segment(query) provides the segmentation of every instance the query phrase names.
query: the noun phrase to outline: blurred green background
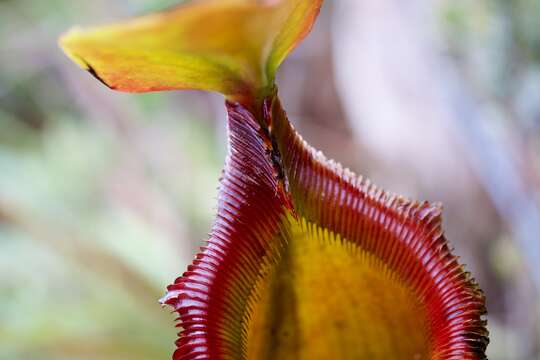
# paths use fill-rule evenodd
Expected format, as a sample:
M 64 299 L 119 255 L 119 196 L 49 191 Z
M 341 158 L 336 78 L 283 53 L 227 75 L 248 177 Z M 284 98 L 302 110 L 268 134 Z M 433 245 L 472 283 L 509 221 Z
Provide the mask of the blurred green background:
M 0 360 L 169 359 L 174 348 L 174 316 L 157 304 L 168 284 L 180 275 L 205 238 L 215 211 L 218 180 L 226 152 L 226 132 L 222 99 L 218 95 L 193 92 L 132 95 L 112 92 L 70 63 L 56 46 L 57 36 L 71 26 L 103 23 L 171 6 L 175 0 L 112 0 L 78 1 L 56 0 L 0 0 Z M 384 188 L 417 198 L 444 202 L 447 236 L 488 295 L 491 360 L 532 360 L 540 358 L 540 309 L 537 289 L 540 284 L 539 194 L 540 182 L 540 0 L 447 0 L 402 2 L 391 0 L 329 0 L 311 37 L 286 63 L 279 75 L 281 95 L 295 125 L 310 143 L 360 174 L 367 175 Z

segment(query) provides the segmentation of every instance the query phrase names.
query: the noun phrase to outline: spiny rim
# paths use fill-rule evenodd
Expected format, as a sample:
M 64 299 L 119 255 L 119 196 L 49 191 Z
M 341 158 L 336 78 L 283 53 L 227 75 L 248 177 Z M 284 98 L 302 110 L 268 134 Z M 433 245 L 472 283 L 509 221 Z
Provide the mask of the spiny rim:
M 316 233 L 330 234 L 335 246 L 354 247 L 378 262 L 413 294 L 420 305 L 411 316 L 425 318 L 427 343 L 426 356 L 432 359 L 485 359 L 485 350 L 488 342 L 485 315 L 485 299 L 480 289 L 451 253 L 441 227 L 441 209 L 439 205 L 415 202 L 387 193 L 323 157 L 304 142 L 289 123 L 276 96 L 266 99 L 259 120 L 239 104 L 228 104 L 230 149 L 220 189 L 218 215 L 208 242 L 186 273 L 169 287 L 164 302 L 177 310 L 182 329 L 174 359 L 246 359 L 253 339 L 249 329 L 257 317 L 257 305 L 261 298 L 261 282 L 270 281 L 270 274 L 280 267 L 293 241 L 291 234 L 295 227 L 311 224 Z M 331 317 L 331 310 L 322 302 L 319 309 Z M 281 347 L 291 346 L 282 341 Z

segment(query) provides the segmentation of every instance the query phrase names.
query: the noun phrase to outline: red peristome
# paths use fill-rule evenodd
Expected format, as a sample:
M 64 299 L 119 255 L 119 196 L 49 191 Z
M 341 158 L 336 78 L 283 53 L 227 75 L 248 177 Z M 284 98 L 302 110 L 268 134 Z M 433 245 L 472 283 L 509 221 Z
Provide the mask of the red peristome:
M 177 343 L 178 349 L 173 356 L 174 360 L 201 359 L 219 359 L 235 357 L 245 346 L 243 330 L 241 324 L 248 306 L 247 302 L 267 260 L 273 257 L 268 254 L 276 251 L 276 247 L 284 246 L 273 241 L 280 231 L 285 202 L 261 127 L 249 111 L 238 105 L 228 104 L 230 150 L 221 182 L 217 217 L 207 244 L 198 255 L 186 273 L 168 288 L 168 293 L 162 301 L 171 306 L 179 313 L 183 330 Z
M 184 275 L 168 288 L 168 293 L 163 301 L 178 312 L 182 328 L 173 359 L 223 359 L 240 358 L 245 354 L 247 337 L 244 321 L 251 311 L 250 297 L 258 280 L 263 277 L 271 262 L 277 261 L 281 250 L 286 246 L 287 221 L 284 217 L 288 211 L 336 234 L 379 259 L 412 289 L 426 309 L 429 329 L 431 359 L 484 359 L 488 338 L 485 319 L 485 300 L 483 294 L 449 249 L 441 227 L 441 206 L 415 202 L 385 192 L 317 153 L 302 140 L 289 122 L 276 96 L 266 99 L 258 117 L 240 105 L 228 104 L 230 149 L 221 184 L 217 217 L 207 244 Z
M 458 262 L 457 256 L 452 255 L 442 231 L 442 210 L 440 205 L 426 202 L 414 202 L 378 189 L 366 179 L 362 179 L 333 161 L 328 161 L 301 139 L 290 123 L 277 97 L 268 98 L 265 104 L 269 117 L 265 123 L 270 124 L 281 154 L 295 210 L 309 221 L 340 235 L 366 251 L 375 255 L 414 289 L 427 309 L 432 339 L 432 359 L 485 359 L 485 352 L 488 342 L 488 334 L 483 316 L 486 312 L 484 295 L 472 278 Z

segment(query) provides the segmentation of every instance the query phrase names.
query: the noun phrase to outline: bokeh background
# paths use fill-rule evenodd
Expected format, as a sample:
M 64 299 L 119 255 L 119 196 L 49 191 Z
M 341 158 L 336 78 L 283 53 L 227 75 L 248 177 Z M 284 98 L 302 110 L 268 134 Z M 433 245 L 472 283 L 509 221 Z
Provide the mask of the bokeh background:
M 69 62 L 56 45 L 58 35 L 71 26 L 102 23 L 171 6 L 174 0 L 0 0 L 0 360 L 106 360 L 169 359 L 175 337 L 173 316 L 156 302 L 167 284 L 182 272 L 206 236 L 215 211 L 218 179 L 226 152 L 226 132 L 222 97 L 195 92 L 134 95 L 114 93 Z M 287 61 L 279 75 L 280 92 L 292 120 L 309 143 L 385 188 L 415 198 L 444 202 L 446 235 L 487 294 L 491 337 L 490 360 L 529 360 L 540 359 L 540 198 L 540 0 L 328 0 L 312 36 Z

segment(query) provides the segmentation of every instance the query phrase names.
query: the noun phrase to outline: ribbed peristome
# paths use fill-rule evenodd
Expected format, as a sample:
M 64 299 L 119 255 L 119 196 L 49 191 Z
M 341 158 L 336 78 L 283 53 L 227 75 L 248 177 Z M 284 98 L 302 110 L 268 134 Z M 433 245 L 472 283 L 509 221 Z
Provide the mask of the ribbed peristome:
M 174 360 L 228 359 L 484 359 L 488 338 L 485 319 L 485 299 L 480 289 L 451 253 L 441 227 L 441 207 L 427 202 L 415 202 L 383 191 L 315 151 L 297 134 L 282 108 L 277 96 L 273 95 L 265 100 L 259 109 L 251 111 L 239 104 L 227 104 L 229 119 L 229 152 L 220 186 L 218 213 L 208 241 L 186 272 L 171 285 L 163 301 L 178 313 L 180 330 Z

